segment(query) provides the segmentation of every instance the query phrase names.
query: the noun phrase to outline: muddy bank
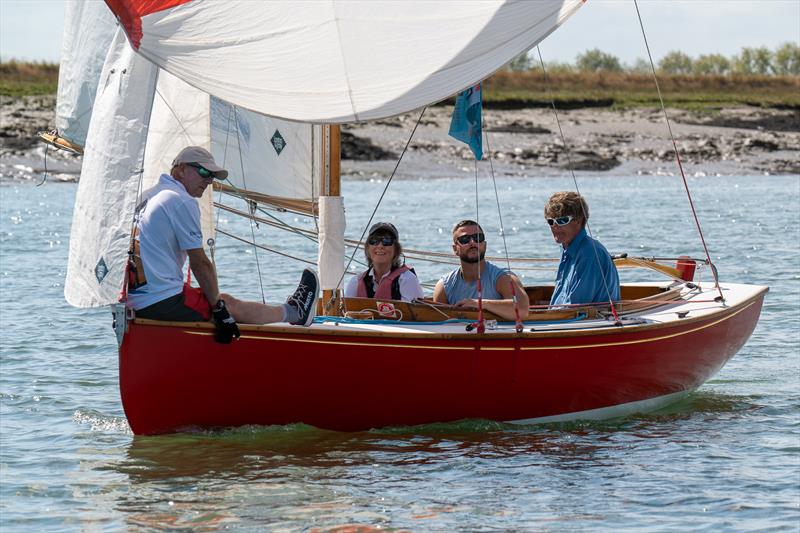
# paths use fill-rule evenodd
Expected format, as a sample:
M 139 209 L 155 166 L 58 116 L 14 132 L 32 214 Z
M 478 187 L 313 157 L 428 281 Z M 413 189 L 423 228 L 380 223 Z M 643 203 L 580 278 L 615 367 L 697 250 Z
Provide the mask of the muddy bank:
M 509 110 L 486 110 L 483 115 L 490 138 L 484 149 L 485 158 L 491 155 L 498 174 L 524 176 L 553 175 L 572 170 L 593 175 L 669 174 L 678 172 L 674 152 L 662 111 L 656 109 L 614 110 L 591 108 L 558 111 L 558 123 L 552 109 L 533 108 Z M 689 175 L 751 175 L 800 174 L 800 111 L 750 107 L 701 112 L 667 110 L 684 168 Z M 343 173 L 352 177 L 386 176 L 391 172 L 419 116 L 419 112 L 372 123 L 344 125 L 342 139 Z M 14 160 L 32 160 L 44 153 L 43 145 L 36 140 L 37 132 L 53 128 L 55 99 L 52 95 L 12 99 L 4 97 L 0 102 L 0 157 L 4 163 L 0 172 L 3 177 L 13 177 Z M 472 170 L 472 155 L 468 148 L 447 135 L 452 108 L 443 106 L 426 110 L 398 173 L 398 177 L 415 176 L 414 166 L 446 176 Z M 50 169 L 75 169 L 75 158 L 49 150 Z M 561 130 L 568 146 L 561 140 Z
M 497 165 L 495 171 L 516 175 L 553 175 L 570 169 L 600 175 L 660 174 L 677 172 L 675 154 L 663 113 L 657 109 L 640 109 L 621 111 L 594 108 L 558 111 L 558 121 L 551 109 L 490 110 L 483 114 L 489 135 L 488 146 L 484 146 L 485 158 L 490 154 Z M 667 110 L 682 163 L 689 175 L 739 175 L 800 174 L 800 111 L 749 107 L 721 110 L 713 113 Z M 456 142 L 447 135 L 451 109 L 443 107 L 426 110 L 406 157 L 423 156 L 441 163 L 450 162 L 461 167 L 471 164 L 472 154 L 464 144 Z M 417 118 L 417 114 L 403 116 L 371 124 L 345 126 L 345 130 L 390 152 L 400 153 Z M 357 173 L 364 171 L 344 162 L 343 167 Z

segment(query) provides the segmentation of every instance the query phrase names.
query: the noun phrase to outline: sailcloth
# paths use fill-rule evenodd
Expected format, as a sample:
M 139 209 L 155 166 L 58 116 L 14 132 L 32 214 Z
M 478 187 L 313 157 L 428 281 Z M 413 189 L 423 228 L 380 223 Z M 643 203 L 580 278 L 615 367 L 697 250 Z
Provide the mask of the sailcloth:
M 585 0 L 394 1 L 328 0 L 255 2 L 250 0 L 105 0 L 124 26 L 132 46 L 148 59 L 193 86 L 233 104 L 271 116 L 314 123 L 344 123 L 382 118 L 406 112 L 448 97 L 485 78 L 546 37 L 580 7 Z
M 72 143 L 81 146 L 85 145 L 97 87 L 107 52 L 117 30 L 117 24 L 112 12 L 101 2 L 82 0 L 73 0 L 66 3 L 59 75 L 55 125 L 60 135 Z
M 67 276 L 65 282 L 65 298 L 71 304 L 78 307 L 100 306 L 116 302 L 120 296 L 131 232 L 131 223 L 137 199 L 146 141 L 146 126 L 151 111 L 159 69 L 133 52 L 120 29 L 112 44 L 104 65 L 94 106 L 73 215 Z

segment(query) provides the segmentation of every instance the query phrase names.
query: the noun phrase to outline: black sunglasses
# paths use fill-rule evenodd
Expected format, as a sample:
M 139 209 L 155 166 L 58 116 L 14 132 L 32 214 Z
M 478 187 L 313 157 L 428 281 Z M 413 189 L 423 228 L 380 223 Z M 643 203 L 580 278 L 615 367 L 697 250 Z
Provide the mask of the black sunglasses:
M 391 236 L 387 236 L 379 237 L 370 237 L 367 242 L 370 245 L 374 246 L 380 243 L 381 244 L 386 247 L 392 246 L 395 242 L 395 238 Z
M 187 165 L 196 169 L 201 178 L 205 179 L 212 178 L 216 178 L 215 174 L 211 171 L 200 165 L 195 163 L 186 163 Z
M 456 241 L 462 245 L 466 245 L 473 241 L 477 243 L 481 243 L 485 241 L 485 236 L 483 232 L 467 235 L 463 235 L 456 238 Z

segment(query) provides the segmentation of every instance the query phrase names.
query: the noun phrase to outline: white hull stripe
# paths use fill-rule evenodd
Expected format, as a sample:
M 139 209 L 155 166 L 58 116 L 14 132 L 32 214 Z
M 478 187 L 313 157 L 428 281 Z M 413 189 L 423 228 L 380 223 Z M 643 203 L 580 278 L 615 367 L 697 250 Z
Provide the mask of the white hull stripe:
M 558 415 L 527 419 L 506 421 L 510 423 L 523 425 L 552 423 L 585 420 L 605 420 L 623 417 L 638 413 L 645 413 L 654 411 L 676 402 L 688 395 L 693 389 L 647 399 L 612 406 Z

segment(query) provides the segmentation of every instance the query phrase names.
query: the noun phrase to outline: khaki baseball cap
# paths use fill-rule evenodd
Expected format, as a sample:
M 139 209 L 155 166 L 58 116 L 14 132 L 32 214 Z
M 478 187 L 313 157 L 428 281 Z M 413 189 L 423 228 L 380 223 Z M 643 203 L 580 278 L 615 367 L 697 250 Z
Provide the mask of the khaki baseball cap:
M 213 172 L 216 179 L 225 180 L 228 176 L 228 171 L 216 164 L 211 153 L 202 147 L 196 146 L 188 146 L 180 151 L 176 158 L 173 160 L 172 167 L 182 164 L 191 163 L 196 163 Z

